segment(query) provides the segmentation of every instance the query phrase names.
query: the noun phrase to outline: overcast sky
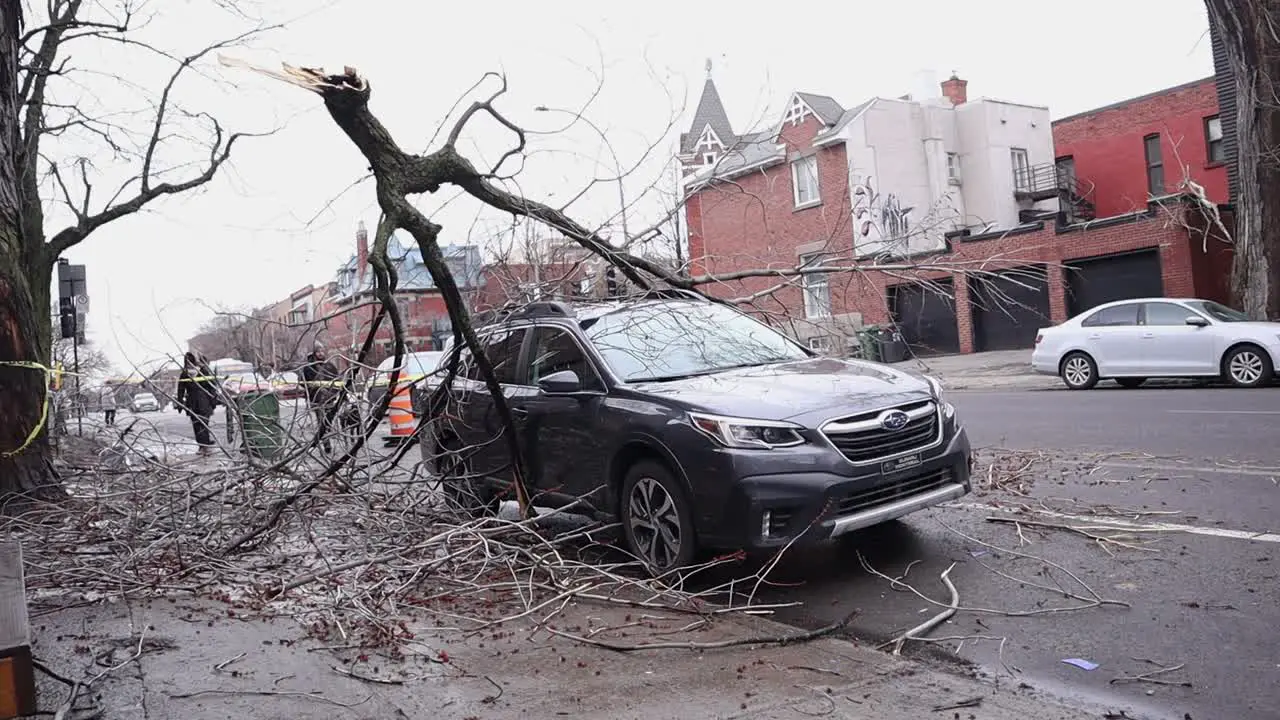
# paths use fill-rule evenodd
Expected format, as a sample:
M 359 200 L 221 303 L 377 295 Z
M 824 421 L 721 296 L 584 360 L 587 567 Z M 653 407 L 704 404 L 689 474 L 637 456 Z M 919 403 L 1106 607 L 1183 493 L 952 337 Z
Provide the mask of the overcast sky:
M 534 107 L 580 108 L 604 82 L 585 116 L 609 137 L 612 153 L 593 129 L 581 124 L 563 136 L 536 136 L 517 183 L 525 194 L 557 204 L 567 202 L 594 177 L 617 175 L 613 152 L 624 169 L 636 165 L 652 145 L 654 156 L 624 182 L 629 204 L 666 176 L 661 167 L 695 108 L 707 58 L 736 131 L 775 119 L 792 89 L 831 95 L 847 107 L 868 98 L 917 91 L 923 76 L 943 79 L 953 70 L 969 81 L 969 94 L 1049 106 L 1055 118 L 1209 75 L 1212 67 L 1203 0 L 1076 0 L 1066 12 L 1058 4 L 1017 0 L 901 0 L 891 3 L 766 4 L 751 12 L 741 2 L 526 2 L 418 3 L 401 0 L 266 0 L 245 6 L 248 13 L 288 25 L 226 54 L 261 65 L 354 66 L 373 83 L 372 106 L 406 149 L 432 149 L 431 138 L 456 101 L 487 71 L 506 71 L 511 90 L 500 106 L 525 127 L 546 131 L 565 125 L 569 114 L 534 112 Z M 220 307 L 243 308 L 271 303 L 308 284 L 325 282 L 354 250 L 354 229 L 361 219 L 372 227 L 378 219 L 371 183 L 357 184 L 366 166 L 313 95 L 210 59 L 178 95 L 185 108 L 211 113 L 232 130 L 280 129 L 271 137 L 245 141 L 229 171 L 197 194 L 154 204 L 148 213 L 123 219 L 97 232 L 68 256 L 86 266 L 91 297 L 89 336 L 123 368 L 185 349 L 185 340 Z M 147 31 L 148 39 L 182 55 L 245 30 L 246 21 L 213 9 L 210 0 L 152 0 L 163 12 Z M 483 242 L 504 223 L 447 189 L 418 203 L 444 225 L 446 242 Z M 163 85 L 162 66 L 149 57 L 76 51 L 151 89 Z M 569 208 L 587 225 L 616 223 L 619 203 L 616 185 L 600 183 Z M 459 148 L 479 161 L 496 161 L 512 139 L 491 123 L 478 122 Z M 104 106 L 124 99 L 117 82 L 104 75 L 82 79 Z M 660 213 L 657 199 L 640 199 L 627 215 L 633 230 Z M 86 148 L 104 182 L 125 177 L 126 167 Z M 192 150 L 169 143 L 167 158 L 188 159 Z

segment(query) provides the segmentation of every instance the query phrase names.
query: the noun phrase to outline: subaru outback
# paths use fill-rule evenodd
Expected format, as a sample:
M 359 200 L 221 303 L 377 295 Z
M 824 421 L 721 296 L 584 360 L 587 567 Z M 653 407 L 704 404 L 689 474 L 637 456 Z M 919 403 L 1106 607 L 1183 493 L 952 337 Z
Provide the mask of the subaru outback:
M 620 524 L 627 548 L 653 572 L 661 573 L 693 563 L 701 549 L 767 549 L 837 537 L 960 497 L 970 491 L 971 452 L 968 438 L 937 380 L 875 363 L 818 356 L 776 330 L 725 305 L 690 294 L 668 291 L 622 301 L 529 304 L 477 332 L 501 385 L 527 463 L 527 485 L 538 507 L 562 507 Z M 483 379 L 464 348 L 447 351 L 442 368 L 458 353 L 458 371 L 445 412 L 422 433 L 422 458 L 450 498 L 472 513 L 494 512 L 513 480 L 510 448 Z

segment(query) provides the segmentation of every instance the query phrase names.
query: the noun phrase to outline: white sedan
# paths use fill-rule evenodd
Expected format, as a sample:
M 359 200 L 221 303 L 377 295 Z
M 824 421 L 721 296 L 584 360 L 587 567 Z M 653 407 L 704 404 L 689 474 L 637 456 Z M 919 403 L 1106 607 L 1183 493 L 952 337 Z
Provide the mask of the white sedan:
M 1124 387 L 1135 388 L 1150 378 L 1220 378 L 1237 387 L 1257 387 L 1271 383 L 1280 364 L 1280 323 L 1252 321 L 1240 312 L 1211 301 L 1195 299 L 1145 298 L 1108 303 L 1094 308 L 1059 325 L 1039 330 L 1032 358 L 1033 369 L 1039 373 L 1060 376 L 1069 389 L 1091 389 L 1101 379 L 1114 379 Z

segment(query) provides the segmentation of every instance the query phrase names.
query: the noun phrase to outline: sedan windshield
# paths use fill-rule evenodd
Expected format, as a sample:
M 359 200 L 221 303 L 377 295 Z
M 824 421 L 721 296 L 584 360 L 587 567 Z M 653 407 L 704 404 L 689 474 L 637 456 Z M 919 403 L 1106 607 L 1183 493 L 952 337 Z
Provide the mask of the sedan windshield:
M 1243 313 L 1218 303 L 1211 301 L 1194 301 L 1186 303 L 1187 305 L 1207 315 L 1216 321 L 1221 322 L 1247 322 L 1251 319 Z
M 722 305 L 679 303 L 654 303 L 626 309 L 583 321 L 582 327 L 607 364 L 624 381 L 633 382 L 672 379 L 736 368 L 763 365 L 808 358 L 808 352 L 778 332 L 749 317 Z

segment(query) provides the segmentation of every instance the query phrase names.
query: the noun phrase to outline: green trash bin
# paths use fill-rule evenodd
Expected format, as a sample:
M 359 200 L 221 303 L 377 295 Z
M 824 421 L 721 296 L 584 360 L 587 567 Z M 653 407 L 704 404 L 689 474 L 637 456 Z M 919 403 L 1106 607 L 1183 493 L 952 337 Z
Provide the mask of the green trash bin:
M 236 404 L 242 430 L 243 448 L 246 454 L 263 459 L 276 459 L 284 445 L 283 429 L 280 423 L 280 406 L 278 397 L 273 391 L 260 393 L 245 393 L 236 397 Z
M 856 336 L 861 350 L 861 359 L 877 362 L 881 362 L 880 344 L 878 340 L 879 327 L 873 325 L 864 327 L 856 332 Z

